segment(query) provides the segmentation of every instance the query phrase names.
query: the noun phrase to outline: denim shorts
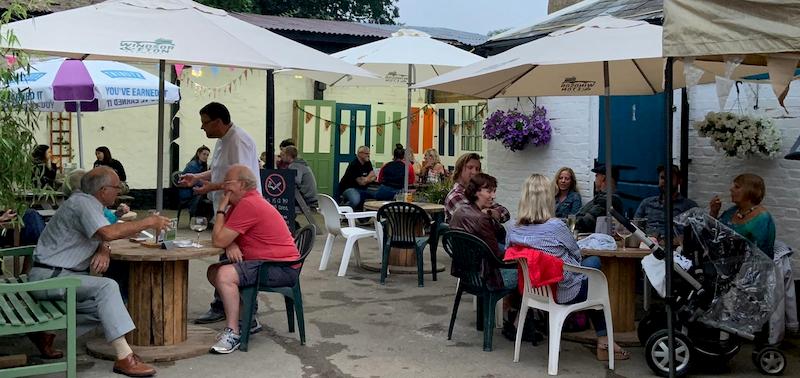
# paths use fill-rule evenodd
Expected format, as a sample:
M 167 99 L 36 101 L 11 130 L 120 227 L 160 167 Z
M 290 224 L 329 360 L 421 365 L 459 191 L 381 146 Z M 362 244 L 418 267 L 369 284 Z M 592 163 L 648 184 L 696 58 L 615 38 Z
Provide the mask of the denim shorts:
M 266 286 L 273 287 L 293 287 L 297 282 L 299 274 L 298 270 L 290 267 L 267 265 L 267 273 L 268 281 Z M 263 261 L 246 260 L 233 264 L 238 274 L 239 280 L 239 286 L 250 286 L 256 284 L 258 277 L 259 269 Z

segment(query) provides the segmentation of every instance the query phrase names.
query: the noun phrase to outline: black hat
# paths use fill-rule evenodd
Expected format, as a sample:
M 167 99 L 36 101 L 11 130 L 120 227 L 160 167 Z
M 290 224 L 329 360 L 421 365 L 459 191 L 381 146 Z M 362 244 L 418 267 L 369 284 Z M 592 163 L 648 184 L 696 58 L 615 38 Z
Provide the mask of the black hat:
M 620 177 L 620 170 L 631 170 L 636 168 L 632 166 L 622 165 L 612 165 L 611 170 L 613 180 L 619 181 Z M 606 165 L 603 163 L 599 163 L 595 160 L 595 167 L 590 171 L 592 172 L 605 175 L 606 173 Z

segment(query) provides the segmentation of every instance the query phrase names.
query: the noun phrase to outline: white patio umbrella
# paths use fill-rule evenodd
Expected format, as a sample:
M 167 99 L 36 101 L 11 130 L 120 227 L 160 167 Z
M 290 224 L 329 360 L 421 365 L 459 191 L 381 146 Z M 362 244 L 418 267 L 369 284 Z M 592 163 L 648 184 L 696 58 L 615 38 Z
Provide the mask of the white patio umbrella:
M 349 75 L 342 75 L 331 83 L 330 86 L 407 86 L 406 148 L 409 148 L 411 116 L 411 88 L 416 82 L 431 79 L 460 67 L 482 61 L 482 57 L 432 38 L 426 33 L 411 29 L 401 29 L 397 32 L 393 33 L 391 37 L 338 52 L 330 55 L 346 62 L 368 70 L 373 73 L 377 74 L 379 78 L 354 77 Z M 408 176 L 407 169 L 403 188 L 407 190 Z M 307 72 L 308 77 L 318 77 L 317 73 Z
M 31 52 L 82 59 L 152 62 L 160 63 L 160 82 L 163 82 L 165 64 L 210 64 L 226 66 L 263 69 L 301 69 L 317 72 L 317 79 L 328 83 L 342 75 L 375 77 L 368 72 L 259 27 L 240 20 L 223 11 L 188 0 L 109 0 L 101 3 L 6 24 L 0 31 L 4 33 L 12 30 L 20 43 L 9 46 L 7 38 L 2 40 L 4 47 L 22 49 Z M 164 90 L 160 88 L 158 124 L 158 151 L 164 151 Z M 157 209 L 163 208 L 163 158 L 159 152 L 157 168 Z M 274 123 L 274 112 L 268 112 L 268 130 Z
M 599 95 L 606 96 L 605 107 L 605 123 L 609 129 L 605 134 L 605 160 L 607 177 L 611 177 L 612 162 L 611 155 L 610 95 L 651 95 L 663 91 L 664 61 L 661 46 L 662 28 L 643 21 L 632 21 L 606 16 L 600 16 L 576 26 L 554 32 L 544 37 L 521 45 L 487 59 L 415 85 L 414 88 L 428 88 L 483 98 L 533 96 L 570 96 Z M 697 62 L 697 66 L 718 73 L 724 72 L 724 64 L 713 62 Z M 753 67 L 739 66 L 733 75 L 744 76 L 761 72 Z M 679 86 L 684 86 L 682 64 L 677 64 L 673 80 Z M 607 210 L 611 209 L 613 187 L 608 179 Z M 701 82 L 713 82 L 716 75 L 707 72 L 701 78 Z
M 17 69 L 20 80 L 9 85 L 10 89 L 20 92 L 24 99 L 37 105 L 40 111 L 64 111 L 77 112 L 79 168 L 84 168 L 82 144 L 81 111 L 91 112 L 158 104 L 159 90 L 158 77 L 138 68 L 123 63 L 110 61 L 84 61 L 60 58 L 43 61 L 31 64 L 30 69 Z M 163 83 L 165 90 L 165 101 L 171 104 L 180 100 L 180 88 L 171 83 Z

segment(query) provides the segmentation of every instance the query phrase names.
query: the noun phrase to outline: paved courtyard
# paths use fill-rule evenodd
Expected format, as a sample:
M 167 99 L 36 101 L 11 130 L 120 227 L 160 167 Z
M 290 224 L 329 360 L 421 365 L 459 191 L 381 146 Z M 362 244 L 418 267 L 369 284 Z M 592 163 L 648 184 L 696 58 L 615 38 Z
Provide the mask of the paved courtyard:
M 342 239 L 337 242 L 327 271 L 318 271 L 325 236 L 320 235 L 301 275 L 305 309 L 307 345 L 300 345 L 298 334 L 288 333 L 283 300 L 276 294 L 260 294 L 259 318 L 265 329 L 251 338 L 249 352 L 238 351 L 229 355 L 208 355 L 166 363 L 156 363 L 159 377 L 203 377 L 224 376 L 247 377 L 388 377 L 411 376 L 434 377 L 487 377 L 546 376 L 547 354 L 546 341 L 535 347 L 523 342 L 520 363 L 512 363 L 513 343 L 505 339 L 497 329 L 494 334 L 494 351 L 482 352 L 482 333 L 476 331 L 472 297 L 467 294 L 462 300 L 452 340 L 447 340 L 446 335 L 456 282 L 445 270 L 434 283 L 427 274 L 424 288 L 417 287 L 415 275 L 390 275 L 385 286 L 379 285 L 379 274 L 358 268 L 352 258 L 346 277 L 337 277 L 336 272 L 344 245 Z M 595 359 L 593 347 L 566 341 L 562 343 L 559 375 L 567 377 L 630 377 L 653 376 L 644 359 L 642 348 L 630 348 L 632 359 L 618 362 L 616 371 L 607 371 L 606 364 Z M 213 289 L 206 283 L 205 270 L 215 259 L 207 258 L 190 262 L 189 318 L 193 319 L 205 312 Z M 82 377 L 106 377 L 115 375 L 111 372 L 112 362 L 96 359 L 87 355 L 79 339 L 78 375 Z M 759 376 L 750 360 L 750 348 L 746 347 L 731 364 L 729 376 Z M 796 339 L 789 341 L 786 351 L 791 361 L 785 376 L 800 376 L 797 367 L 800 362 L 800 342 Z M 371 239 L 363 242 L 361 250 L 365 260 L 377 260 L 377 243 Z M 20 342 L 6 338 L 0 340 L 0 350 L 20 349 L 33 349 L 27 341 Z M 440 248 L 438 260 L 448 265 L 450 259 Z M 194 233 L 182 227 L 180 237 L 193 237 Z M 219 331 L 225 325 L 222 321 L 209 326 Z M 207 231 L 203 237 L 211 238 Z

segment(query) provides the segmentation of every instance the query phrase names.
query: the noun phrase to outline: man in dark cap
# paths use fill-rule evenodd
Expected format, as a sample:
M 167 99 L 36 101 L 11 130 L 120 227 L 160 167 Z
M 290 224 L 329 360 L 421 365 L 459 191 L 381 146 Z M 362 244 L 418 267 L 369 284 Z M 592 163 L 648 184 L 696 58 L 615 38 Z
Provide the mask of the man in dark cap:
M 576 229 L 580 232 L 594 232 L 596 224 L 597 217 L 606 216 L 606 200 L 607 196 L 606 192 L 607 186 L 606 168 L 605 164 L 596 164 L 591 171 L 595 173 L 595 195 L 593 199 L 582 206 L 576 215 Z M 623 212 L 623 204 L 620 198 L 615 194 L 612 195 L 612 207 L 619 212 Z M 611 170 L 612 175 L 611 180 L 612 188 L 616 190 L 616 183 L 619 178 L 619 167 L 612 165 Z

